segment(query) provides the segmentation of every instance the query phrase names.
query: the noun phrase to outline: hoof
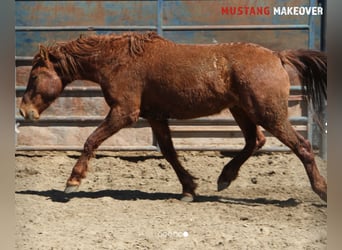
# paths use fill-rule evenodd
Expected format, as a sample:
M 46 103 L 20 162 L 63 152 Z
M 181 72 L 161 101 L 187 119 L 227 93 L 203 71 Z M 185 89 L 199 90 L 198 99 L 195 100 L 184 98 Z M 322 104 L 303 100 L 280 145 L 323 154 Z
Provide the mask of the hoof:
M 65 193 L 69 194 L 70 193 L 77 192 L 79 186 L 67 186 L 64 191 Z
M 319 194 L 320 197 L 323 201 L 327 203 L 327 193 L 323 193 Z
M 218 191 L 221 191 L 227 188 L 230 184 L 230 182 L 219 182 L 217 188 Z
M 184 202 L 193 202 L 194 200 L 194 196 L 193 195 L 188 193 L 184 193 L 182 198 L 180 200 Z

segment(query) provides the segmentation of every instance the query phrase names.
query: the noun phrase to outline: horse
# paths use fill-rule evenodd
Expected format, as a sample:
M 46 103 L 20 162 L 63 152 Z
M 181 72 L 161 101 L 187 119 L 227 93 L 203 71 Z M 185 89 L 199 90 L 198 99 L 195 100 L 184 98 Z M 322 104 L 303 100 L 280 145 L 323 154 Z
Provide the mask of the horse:
M 136 123 L 140 116 L 148 121 L 156 138 L 162 154 L 173 168 L 182 186 L 182 201 L 193 201 L 196 196 L 195 190 L 197 186 L 192 175 L 181 164 L 174 148 L 168 124 L 168 119 L 190 119 L 215 114 L 228 108 L 241 129 L 245 139 L 245 146 L 232 160 L 225 165 L 217 181 L 217 191 L 225 190 L 237 177 L 240 167 L 253 153 L 264 145 L 266 140 L 260 126 L 269 132 L 292 150 L 301 161 L 305 169 L 313 190 L 322 200 L 327 201 L 327 183 L 320 173 L 315 162 L 314 153 L 309 141 L 295 131 L 288 120 L 288 102 L 290 83 L 289 71 L 295 71 L 296 76 L 301 80 L 306 96 L 318 108 L 326 104 L 327 94 L 327 57 L 323 52 L 305 49 L 274 51 L 253 43 L 189 44 L 179 44 L 166 39 L 153 32 L 133 33 L 82 36 L 71 41 L 57 42 L 48 46 L 40 45 L 39 52 L 34 56 L 27 87 L 21 101 L 19 113 L 26 119 L 38 120 L 42 112 L 51 105 L 67 85 L 75 80 L 90 80 L 100 85 L 105 100 L 109 107 L 109 112 L 101 123 L 87 139 L 81 154 L 74 166 L 65 188 L 66 193 L 76 192 L 82 180 L 86 175 L 89 161 L 101 143 L 121 129 Z

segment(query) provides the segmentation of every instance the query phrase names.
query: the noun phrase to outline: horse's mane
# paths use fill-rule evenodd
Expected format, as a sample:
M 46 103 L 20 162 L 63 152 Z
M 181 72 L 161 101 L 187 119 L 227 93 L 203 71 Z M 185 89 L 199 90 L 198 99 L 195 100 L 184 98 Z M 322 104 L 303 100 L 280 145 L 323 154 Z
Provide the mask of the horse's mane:
M 129 32 L 121 35 L 112 34 L 106 35 L 82 35 L 75 40 L 64 42 L 58 42 L 52 45 L 48 46 L 49 55 L 52 62 L 55 63 L 60 72 L 64 76 L 78 75 L 82 70 L 83 72 L 82 62 L 96 58 L 100 55 L 105 56 L 109 56 L 114 53 L 123 53 L 124 49 L 128 47 L 128 55 L 133 58 L 143 54 L 145 49 L 145 43 L 157 40 L 169 41 L 161 37 L 156 32 L 136 33 Z M 34 60 L 33 64 L 37 63 L 41 57 L 38 54 Z
M 128 41 L 129 45 L 129 52 L 131 56 L 141 55 L 144 51 L 144 45 L 146 42 L 150 42 L 157 39 L 162 40 L 166 40 L 154 32 L 142 33 L 133 33 L 131 32 L 120 35 L 113 34 L 107 35 L 94 35 L 86 36 L 82 35 L 77 39 L 69 42 L 57 43 L 57 46 L 62 46 L 68 54 L 72 55 L 76 57 L 87 57 L 92 55 L 100 51 L 104 51 L 112 49 L 118 41 Z

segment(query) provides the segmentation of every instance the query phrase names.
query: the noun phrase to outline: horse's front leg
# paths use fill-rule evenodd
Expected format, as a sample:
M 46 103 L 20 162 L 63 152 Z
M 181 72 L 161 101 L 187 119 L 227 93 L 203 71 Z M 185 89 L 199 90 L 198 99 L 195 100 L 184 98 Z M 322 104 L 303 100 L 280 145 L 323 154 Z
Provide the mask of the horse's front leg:
M 72 170 L 72 172 L 67 182 L 65 192 L 69 193 L 77 191 L 82 179 L 86 177 L 88 167 L 88 163 L 90 159 L 94 154 L 95 150 L 99 147 L 101 143 L 118 131 L 122 128 L 130 125 L 138 120 L 139 116 L 139 110 L 131 112 L 124 112 L 122 108 L 116 107 L 112 108 L 105 119 L 88 138 L 85 143 L 83 151 L 81 155 Z

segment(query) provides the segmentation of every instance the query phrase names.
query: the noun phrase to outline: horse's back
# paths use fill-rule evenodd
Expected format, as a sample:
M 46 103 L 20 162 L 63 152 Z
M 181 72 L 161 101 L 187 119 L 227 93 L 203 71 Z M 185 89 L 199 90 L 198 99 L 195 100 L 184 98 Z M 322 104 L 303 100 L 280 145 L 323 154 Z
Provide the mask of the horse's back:
M 231 107 L 235 105 L 243 105 L 251 99 L 262 102 L 273 102 L 274 96 L 287 96 L 289 85 L 288 76 L 281 64 L 279 57 L 272 51 L 257 45 L 246 43 L 233 43 L 213 45 L 189 45 L 172 43 L 161 46 L 156 46 L 154 51 L 149 52 L 146 83 L 142 101 L 142 113 L 169 118 L 191 118 L 208 115 L 220 112 L 222 109 Z
M 215 46 L 183 45 L 172 44 L 158 47 L 149 55 L 146 81 L 142 102 L 142 114 L 146 117 L 151 116 L 159 118 L 168 118 L 185 119 L 203 116 L 217 113 L 234 102 L 236 98 L 230 90 L 230 69 L 229 64 L 226 58 L 215 50 Z

